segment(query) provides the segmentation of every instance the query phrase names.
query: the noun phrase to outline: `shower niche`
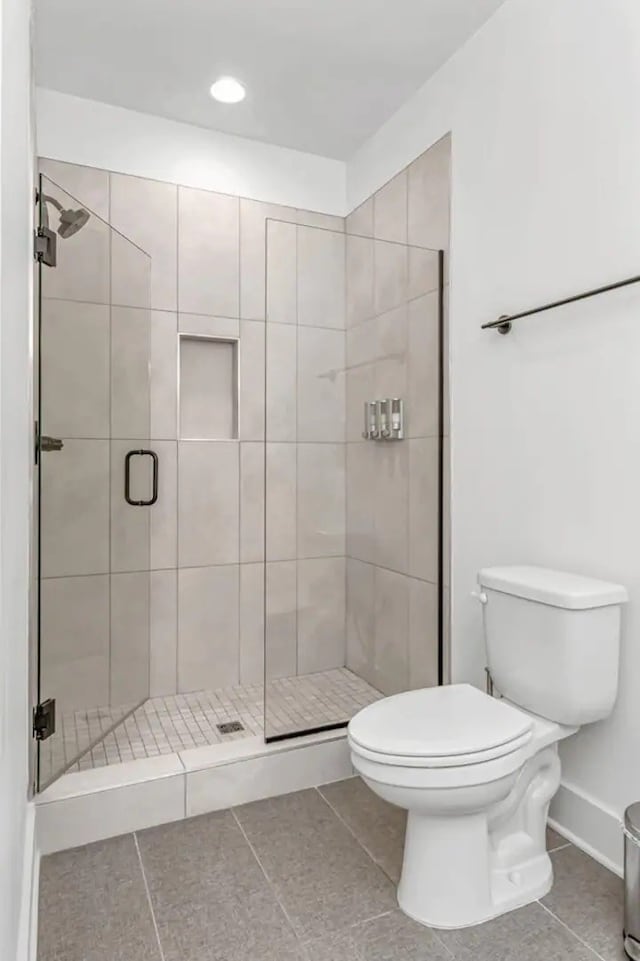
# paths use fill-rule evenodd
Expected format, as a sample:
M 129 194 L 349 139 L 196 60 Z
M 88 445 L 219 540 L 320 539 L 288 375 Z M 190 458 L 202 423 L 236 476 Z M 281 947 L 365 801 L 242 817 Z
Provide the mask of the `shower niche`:
M 226 338 L 180 333 L 178 357 L 179 371 L 178 435 L 181 440 L 228 440 L 238 439 L 239 357 L 239 342 L 237 338 Z

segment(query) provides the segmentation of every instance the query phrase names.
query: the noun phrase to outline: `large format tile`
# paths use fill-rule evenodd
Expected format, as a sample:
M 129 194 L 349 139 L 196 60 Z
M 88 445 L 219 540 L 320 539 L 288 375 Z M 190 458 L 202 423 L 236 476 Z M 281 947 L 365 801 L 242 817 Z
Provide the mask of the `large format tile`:
M 409 268 L 409 255 L 407 245 L 377 240 L 374 245 L 374 308 L 376 314 L 381 314 L 406 302 L 408 298 Z
M 407 399 L 408 357 L 408 316 L 407 305 L 401 305 L 377 317 L 375 322 L 376 338 L 375 387 L 375 398 L 395 397 Z
M 177 315 L 171 312 L 152 310 L 150 317 L 150 437 L 160 439 L 176 439 L 177 421 Z
M 109 387 L 110 351 L 109 306 L 61 300 L 43 300 L 41 316 L 41 353 L 42 375 L 41 384 L 42 432 L 55 437 L 109 438 Z
M 376 866 L 322 798 L 317 791 L 303 791 L 265 801 L 260 801 L 237 808 L 237 817 L 267 874 L 275 886 L 280 900 L 298 935 L 305 940 L 346 928 L 360 921 L 390 910 L 395 904 L 395 889 L 380 869 Z
M 434 436 L 438 431 L 439 358 L 438 353 L 438 308 L 439 296 L 437 291 L 418 298 L 409 304 L 408 313 L 408 380 L 406 398 L 406 436 L 412 437 Z
M 111 311 L 111 437 L 116 438 L 150 437 L 150 370 L 151 348 L 150 314 L 148 310 L 114 306 Z
M 409 501 L 410 487 L 409 464 L 409 451 L 406 441 L 377 444 L 374 448 L 374 467 L 372 483 L 375 493 L 375 515 L 374 519 L 375 541 L 375 564 L 403 573 L 407 571 L 409 555 Z
M 229 317 L 239 317 L 239 199 L 233 197 L 194 188 L 178 187 L 178 271 L 179 311 Z
M 240 567 L 240 683 L 244 685 L 263 684 L 264 678 L 264 649 L 265 645 L 264 624 L 264 581 L 265 575 L 263 563 L 242 563 Z
M 156 508 L 129 504 L 125 498 L 125 463 L 128 452 L 147 448 L 147 442 L 142 438 L 127 440 L 112 440 L 110 446 L 110 489 L 111 509 L 110 520 L 111 572 L 147 571 L 150 567 L 150 512 Z M 146 455 L 136 455 L 129 459 L 130 497 L 135 500 L 150 500 L 152 492 L 152 458 Z
M 297 270 L 298 324 L 302 325 L 342 329 L 345 325 L 345 238 L 344 233 L 311 227 L 298 227 L 298 259 Z
M 346 219 L 345 228 L 347 233 L 367 237 L 373 237 L 374 215 L 374 198 L 371 196 L 351 212 Z
M 345 663 L 346 654 L 345 597 L 345 557 L 323 557 L 298 561 L 298 674 L 313 673 L 342 667 Z
M 408 167 L 408 238 L 410 243 L 437 249 L 447 249 L 449 245 L 450 173 L 451 153 L 451 138 L 446 136 L 426 151 Z
M 177 572 L 173 570 L 157 570 L 150 573 L 150 663 L 149 667 L 150 683 L 149 693 L 151 697 L 174 694 L 177 690 Z
M 295 222 L 296 216 L 296 209 L 240 198 L 240 315 L 243 319 L 264 321 L 265 315 L 265 270 L 266 248 L 266 219 Z
M 343 331 L 306 327 L 298 327 L 298 360 L 297 383 L 298 414 L 297 435 L 299 441 L 341 442 L 345 440 L 345 398 L 346 394 L 345 357 L 345 335 Z
M 274 323 L 268 323 L 266 331 L 266 386 L 265 390 L 266 406 L 266 440 L 271 441 L 291 442 L 296 440 L 297 428 L 297 327 Z
M 541 902 L 593 948 L 604 961 L 622 961 L 625 957 L 622 945 L 623 909 L 623 881 L 573 845 L 556 851 L 551 855 L 554 872 L 554 884 L 549 894 Z
M 484 924 L 459 930 L 438 931 L 437 936 L 458 961 L 543 961 L 596 961 L 595 954 L 538 904 L 534 903 L 518 910 L 510 912 Z
M 409 684 L 412 689 L 417 689 L 435 686 L 438 684 L 438 619 L 437 615 L 438 587 L 434 584 L 409 577 L 409 637 L 408 641 L 409 657 Z
M 111 574 L 110 663 L 110 689 L 112 706 L 135 706 L 149 696 L 150 582 L 150 574 L 146 572 Z
M 325 785 L 319 789 L 327 801 L 345 822 L 368 853 L 394 883 L 399 881 L 402 863 L 406 822 L 406 811 L 389 804 L 371 791 L 358 776 L 346 780 Z
M 433 438 L 411 440 L 407 442 L 409 455 L 409 573 L 413 576 L 434 582 L 437 580 L 438 534 L 438 438 Z
M 239 565 L 227 565 L 218 567 L 203 567 L 183 569 L 178 572 L 178 691 L 183 692 L 232 686 L 239 683 Z
M 347 235 L 346 240 L 346 327 L 352 327 L 374 316 L 374 239 Z
M 150 308 L 151 274 L 152 261 L 145 251 L 119 232 L 111 230 L 111 304 L 122 306 L 135 306 L 146 309 Z
M 109 172 L 101 169 L 42 158 L 38 162 L 39 171 L 49 180 L 58 186 L 105 221 L 109 220 Z M 44 187 L 47 193 L 47 184 L 45 180 Z
M 239 445 L 236 441 L 212 442 L 183 441 L 178 446 L 178 567 L 190 567 L 237 563 L 239 559 Z
M 240 443 L 240 563 L 255 563 L 264 559 L 265 528 L 264 523 L 265 493 L 265 445 L 261 443 Z
M 346 593 L 346 667 L 372 684 L 375 680 L 373 668 L 375 615 L 375 568 L 371 565 L 349 557 L 347 561 Z
M 296 223 L 303 226 L 318 228 L 323 228 L 324 230 L 344 233 L 345 229 L 345 218 L 335 215 L 303 209 L 296 209 Z
M 297 541 L 299 558 L 342 556 L 345 552 L 345 499 L 346 495 L 345 444 L 298 444 L 297 449 Z
M 296 557 L 297 448 L 295 444 L 288 443 L 267 443 L 266 448 L 266 518 L 265 531 L 266 556 L 269 561 L 290 560 Z
M 266 585 L 265 608 L 266 614 L 265 637 L 265 674 L 268 679 L 294 676 L 297 672 L 297 567 L 296 560 L 266 563 Z
M 297 318 L 297 226 L 291 224 L 269 219 L 266 226 L 266 319 L 274 323 L 296 325 Z
M 162 956 L 158 945 L 134 839 L 131 834 L 63 852 L 42 859 L 40 871 L 38 961 L 139 961 L 161 961 Z
M 374 644 L 374 686 L 387 695 L 405 691 L 409 684 L 408 641 L 409 619 L 408 603 L 409 577 L 381 568 L 376 568 L 374 601 L 375 609 Z
M 346 394 L 346 440 L 353 442 L 362 442 L 365 423 L 364 405 L 377 398 L 375 381 L 377 349 L 377 325 L 374 320 L 348 329 L 346 335 L 346 363 L 347 371 Z M 367 426 L 370 424 L 367 410 Z
M 219 958 L 228 961 L 246 961 L 251 958 L 267 961 L 295 961 L 302 958 L 296 938 L 261 869 L 233 816 L 228 810 L 185 820 L 176 824 L 141 832 L 138 840 L 165 961 L 202 961 L 206 958 Z
M 375 466 L 377 462 L 378 451 L 372 442 L 347 443 L 347 515 L 346 527 L 347 535 L 347 554 L 362 561 L 376 562 L 376 537 L 375 533 L 376 499 Z
M 150 569 L 168 569 L 177 567 L 177 442 L 166 440 L 152 441 L 151 446 L 158 456 L 158 500 L 150 510 Z
M 155 309 L 166 310 L 176 310 L 177 303 L 177 187 L 172 184 L 119 174 L 111 174 L 111 222 L 114 228 L 119 231 L 148 253 L 151 259 L 150 306 Z M 129 306 L 146 306 L 147 302 L 142 304 L 129 302 Z
M 305 946 L 310 961 L 451 961 L 451 956 L 438 940 L 436 934 L 408 918 L 397 909 L 379 917 L 357 924 L 342 933 L 312 941 Z
M 264 323 L 244 320 L 240 323 L 239 394 L 239 436 L 241 440 L 264 441 L 265 427 L 265 351 L 266 329 Z
M 374 196 L 374 236 L 378 239 L 407 243 L 407 171 L 403 170 L 378 190 Z

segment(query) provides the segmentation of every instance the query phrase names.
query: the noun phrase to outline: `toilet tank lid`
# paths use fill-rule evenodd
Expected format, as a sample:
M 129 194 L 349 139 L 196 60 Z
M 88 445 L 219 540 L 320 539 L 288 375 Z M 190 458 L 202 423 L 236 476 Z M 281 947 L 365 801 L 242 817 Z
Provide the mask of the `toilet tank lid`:
M 625 603 L 628 599 L 627 591 L 623 586 L 571 573 L 534 566 L 502 566 L 482 569 L 479 573 L 478 580 L 481 587 L 561 608 L 573 610 L 582 610 Z

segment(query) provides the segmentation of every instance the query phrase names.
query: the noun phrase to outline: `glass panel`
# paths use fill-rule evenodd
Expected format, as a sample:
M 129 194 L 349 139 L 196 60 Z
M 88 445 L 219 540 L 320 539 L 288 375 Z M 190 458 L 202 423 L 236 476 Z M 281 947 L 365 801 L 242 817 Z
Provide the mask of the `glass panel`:
M 154 459 L 149 452 L 149 308 L 150 258 L 81 202 L 44 176 L 40 178 L 39 226 L 50 231 L 56 246 L 57 266 L 38 265 L 38 326 L 40 450 L 38 475 L 39 533 L 39 620 L 38 699 L 56 698 L 56 733 L 39 744 L 38 785 L 40 790 L 74 763 L 149 695 L 149 578 L 150 556 L 149 507 L 130 504 L 125 498 L 125 465 L 129 466 L 129 501 L 149 501 L 153 490 Z
M 440 354 L 441 304 L 441 258 L 437 251 L 319 228 L 268 220 L 266 289 L 265 734 L 268 740 L 346 725 L 356 711 L 381 696 L 438 683 L 441 540 L 440 484 L 442 447 Z M 371 438 L 364 439 L 366 403 L 369 407 Z

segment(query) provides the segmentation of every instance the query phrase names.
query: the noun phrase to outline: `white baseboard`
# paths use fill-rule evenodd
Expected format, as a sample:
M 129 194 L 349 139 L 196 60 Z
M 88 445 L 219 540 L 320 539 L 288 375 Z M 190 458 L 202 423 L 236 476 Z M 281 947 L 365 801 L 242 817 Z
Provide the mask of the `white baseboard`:
M 549 822 L 556 831 L 610 870 L 619 875 L 623 876 L 623 857 L 624 845 L 619 815 L 570 783 L 563 782 L 551 803 Z
M 18 951 L 17 957 L 18 961 L 36 961 L 37 951 L 37 932 L 38 898 L 40 858 L 36 838 L 36 817 L 35 804 L 30 802 L 27 807 L 25 830 L 25 840 L 21 900 Z

